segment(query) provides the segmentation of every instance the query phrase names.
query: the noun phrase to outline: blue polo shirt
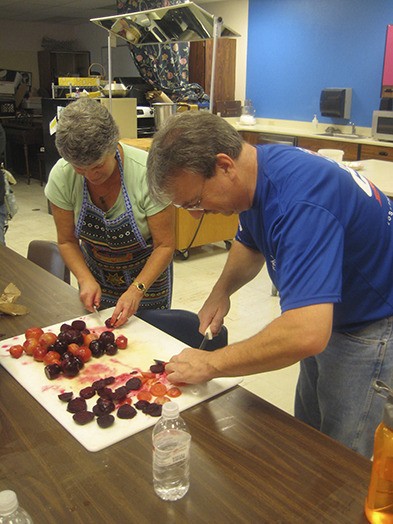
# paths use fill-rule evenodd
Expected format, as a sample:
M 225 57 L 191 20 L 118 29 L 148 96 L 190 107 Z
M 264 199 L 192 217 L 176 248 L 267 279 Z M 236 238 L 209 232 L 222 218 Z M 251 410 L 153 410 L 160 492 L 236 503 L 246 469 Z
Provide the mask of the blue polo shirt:
M 241 214 L 236 239 L 245 245 L 264 254 L 271 279 L 279 291 L 282 311 L 320 303 L 334 303 L 334 319 L 333 328 L 338 331 L 354 330 L 364 324 L 393 315 L 393 211 L 390 199 L 358 172 L 306 150 L 290 146 L 268 145 L 257 147 L 258 171 L 257 184 L 252 207 Z

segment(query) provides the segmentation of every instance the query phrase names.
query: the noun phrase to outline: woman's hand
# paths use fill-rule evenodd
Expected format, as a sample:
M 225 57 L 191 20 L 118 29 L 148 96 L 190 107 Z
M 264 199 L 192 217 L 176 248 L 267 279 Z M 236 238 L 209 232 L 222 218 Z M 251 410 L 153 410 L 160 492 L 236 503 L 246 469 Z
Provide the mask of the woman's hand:
M 94 306 L 99 307 L 101 299 L 101 290 L 100 286 L 92 276 L 91 278 L 81 281 L 79 281 L 80 299 L 83 304 L 88 311 L 93 312 L 94 310 Z
M 111 324 L 117 328 L 123 325 L 129 318 L 135 314 L 143 297 L 143 293 L 135 285 L 131 285 L 127 291 L 121 295 L 117 303 L 111 318 Z

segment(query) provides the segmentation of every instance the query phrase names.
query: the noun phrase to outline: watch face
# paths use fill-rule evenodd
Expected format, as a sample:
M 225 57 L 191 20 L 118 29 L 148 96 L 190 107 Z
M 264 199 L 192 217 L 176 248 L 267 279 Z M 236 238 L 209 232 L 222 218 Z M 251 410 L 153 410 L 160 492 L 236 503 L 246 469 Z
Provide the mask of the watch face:
M 137 288 L 141 291 L 145 290 L 144 289 L 144 285 L 140 283 L 138 285 L 137 283 Z

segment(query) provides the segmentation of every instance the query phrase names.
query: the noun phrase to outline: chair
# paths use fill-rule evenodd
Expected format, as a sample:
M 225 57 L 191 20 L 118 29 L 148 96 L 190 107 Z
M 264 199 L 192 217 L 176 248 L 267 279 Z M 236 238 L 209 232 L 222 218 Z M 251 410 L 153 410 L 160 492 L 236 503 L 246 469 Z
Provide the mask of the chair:
M 29 243 L 27 255 L 27 259 L 35 263 L 55 276 L 67 283 L 70 284 L 70 271 L 66 266 L 61 256 L 57 242 L 40 240 L 34 240 Z
M 199 333 L 199 319 L 197 314 L 189 311 L 177 309 L 168 309 L 166 310 L 146 310 L 136 313 L 138 317 L 157 328 L 178 339 L 189 347 L 198 348 L 202 341 L 203 335 Z M 228 333 L 227 329 L 224 325 L 219 334 L 207 343 L 205 350 L 212 351 L 228 344 Z

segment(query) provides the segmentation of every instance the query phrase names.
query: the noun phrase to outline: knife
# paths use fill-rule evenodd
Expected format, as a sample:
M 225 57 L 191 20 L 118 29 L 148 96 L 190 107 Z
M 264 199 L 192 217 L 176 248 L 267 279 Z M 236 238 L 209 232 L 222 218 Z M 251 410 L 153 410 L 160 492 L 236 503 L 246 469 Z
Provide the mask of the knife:
M 96 305 L 93 305 L 93 307 L 94 311 L 100 322 L 100 324 L 105 325 L 105 318 L 104 320 Z
M 199 347 L 199 349 L 205 349 L 208 341 L 211 340 L 212 340 L 213 336 L 211 331 L 210 326 L 209 326 L 206 331 L 203 339 Z

